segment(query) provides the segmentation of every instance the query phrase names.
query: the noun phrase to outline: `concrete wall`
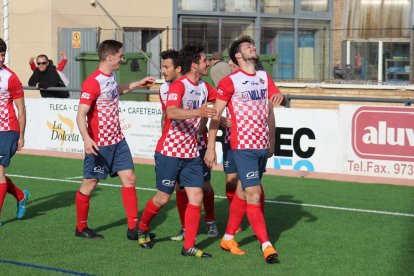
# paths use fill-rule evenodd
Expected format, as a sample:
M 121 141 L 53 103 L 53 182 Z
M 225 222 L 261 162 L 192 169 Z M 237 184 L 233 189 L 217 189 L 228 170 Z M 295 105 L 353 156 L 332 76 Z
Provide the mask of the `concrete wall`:
M 55 61 L 59 60 L 57 47 L 58 37 L 58 28 L 103 28 L 101 39 L 114 38 L 110 35 L 116 27 L 101 9 L 97 6 L 91 6 L 88 0 L 11 0 L 9 4 L 9 67 L 16 72 L 24 85 L 26 85 L 31 73 L 28 63 L 30 57 L 40 54 L 45 54 Z M 164 29 L 168 27 L 172 29 L 172 0 L 153 0 L 149 1 L 135 0 L 100 0 L 100 2 L 118 23 L 123 27 L 150 28 Z M 166 45 L 167 34 L 163 34 L 163 44 Z M 3 17 L 3 10 L 0 10 L 0 16 Z M 3 24 L 1 20 L 0 25 L 3 31 Z

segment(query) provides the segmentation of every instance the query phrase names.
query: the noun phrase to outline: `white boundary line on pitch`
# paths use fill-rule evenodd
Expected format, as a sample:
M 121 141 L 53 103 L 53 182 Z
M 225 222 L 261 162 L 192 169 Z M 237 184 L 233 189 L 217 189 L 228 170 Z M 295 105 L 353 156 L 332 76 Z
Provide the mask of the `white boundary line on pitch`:
M 393 212 L 374 210 L 351 208 L 331 206 L 319 205 L 302 203 L 288 202 L 268 200 L 265 200 L 266 203 L 288 205 L 292 205 L 309 207 L 325 209 L 329 209 L 345 211 L 357 212 L 377 214 L 396 216 L 413 217 L 414 219 L 414 214 L 406 213 Z M 67 179 L 59 179 L 40 177 L 29 176 L 8 174 L 8 176 L 20 178 L 32 179 L 50 181 L 73 183 L 81 184 L 82 181 L 71 180 Z M 120 188 L 122 186 L 117 184 L 104 183 L 100 183 L 97 185 L 101 186 L 114 187 Z M 152 188 L 148 188 L 136 187 L 137 190 L 156 191 L 156 189 Z M 219 196 L 215 195 L 216 198 L 225 199 L 227 198 L 223 196 Z
M 74 176 L 72 177 L 65 177 L 65 179 L 83 179 L 83 176 Z

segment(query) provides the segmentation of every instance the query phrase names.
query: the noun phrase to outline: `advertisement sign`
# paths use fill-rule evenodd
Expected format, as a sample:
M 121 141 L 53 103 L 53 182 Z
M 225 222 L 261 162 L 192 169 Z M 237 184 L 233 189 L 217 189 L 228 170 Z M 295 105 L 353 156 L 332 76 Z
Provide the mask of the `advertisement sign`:
M 410 107 L 376 107 L 343 105 L 340 107 L 341 121 L 341 126 L 344 132 L 342 144 L 346 145 L 341 164 L 341 172 L 348 174 L 414 179 L 414 108 Z
M 338 144 L 340 128 L 338 123 L 339 115 L 337 110 L 296 109 L 282 108 L 275 108 L 276 136 L 275 156 L 268 160 L 267 166 L 278 169 L 296 170 L 322 172 L 337 172 L 338 168 Z

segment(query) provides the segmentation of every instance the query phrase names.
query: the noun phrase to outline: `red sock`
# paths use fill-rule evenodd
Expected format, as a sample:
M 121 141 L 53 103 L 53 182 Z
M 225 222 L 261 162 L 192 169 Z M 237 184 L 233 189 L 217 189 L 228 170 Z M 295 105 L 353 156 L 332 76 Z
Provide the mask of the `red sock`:
M 246 212 L 246 206 L 247 202 L 246 201 L 241 199 L 235 194 L 229 209 L 229 216 L 226 229 L 226 234 L 233 235 L 235 235 L 236 232 L 241 223 L 244 216 Z
M 135 187 L 122 187 L 122 200 L 125 210 L 127 219 L 128 227 L 129 229 L 133 229 L 137 226 L 138 216 L 138 201 L 136 193 Z
M 2 209 L 3 204 L 7 191 L 7 184 L 5 183 L 0 183 L 0 214 Z
M 154 204 L 153 199 L 154 198 L 150 198 L 146 205 L 141 217 L 141 221 L 139 223 L 139 229 L 146 231 L 150 229 L 149 228 L 150 223 L 155 216 L 156 216 L 160 209 Z
M 230 206 L 231 204 L 231 203 L 234 197 L 236 189 L 229 188 L 227 184 L 226 186 L 226 196 Z
M 22 200 L 24 198 L 24 194 L 22 190 L 21 190 L 16 186 L 15 186 L 10 178 L 6 176 L 7 186 L 7 192 L 11 194 L 15 197 L 18 202 Z
M 84 195 L 79 191 L 77 191 L 76 196 L 76 209 L 77 223 L 77 227 L 78 231 L 82 231 L 83 229 L 87 227 L 88 214 L 90 203 L 90 196 Z
M 260 205 L 251 204 L 247 204 L 246 211 L 249 222 L 256 236 L 260 242 L 261 243 L 265 242 L 269 240 L 268 237 L 265 220 Z
M 265 202 L 265 195 L 264 190 L 262 185 L 260 185 L 261 189 L 260 204 L 263 215 L 264 214 Z
M 186 193 L 185 190 L 178 189 L 180 190 L 176 190 L 176 204 L 180 219 L 182 228 L 183 230 L 185 226 L 185 217 L 186 207 L 188 203 L 188 198 Z
M 185 228 L 184 245 L 184 249 L 188 249 L 192 247 L 194 247 L 197 233 L 198 231 L 199 224 L 201 213 L 201 206 L 199 206 L 188 204 L 186 208 L 185 217 Z
M 205 222 L 211 222 L 215 220 L 214 207 L 214 191 L 212 187 L 209 193 L 204 195 L 203 200 L 204 209 L 205 213 Z

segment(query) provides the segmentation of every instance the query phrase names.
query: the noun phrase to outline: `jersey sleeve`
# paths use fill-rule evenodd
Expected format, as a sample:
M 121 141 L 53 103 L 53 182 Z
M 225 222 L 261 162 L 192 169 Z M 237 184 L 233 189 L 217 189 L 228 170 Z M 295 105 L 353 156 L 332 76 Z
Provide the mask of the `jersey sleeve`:
M 213 87 L 207 83 L 205 83 L 208 91 L 208 96 L 207 101 L 210 102 L 215 102 L 217 97 L 217 90 Z
M 234 86 L 233 82 L 229 76 L 226 76 L 220 81 L 217 88 L 217 99 L 222 100 L 228 102 L 231 98 L 234 93 Z
M 67 59 L 62 59 L 56 68 L 57 71 L 63 71 L 65 66 L 67 62 Z
M 20 98 L 24 96 L 24 91 L 21 83 L 18 77 L 13 73 L 9 79 L 8 82 L 9 82 L 8 85 L 11 96 L 12 99 L 16 99 Z
M 81 90 L 80 100 L 80 104 L 85 104 L 91 106 L 95 100 L 96 100 L 100 93 L 100 87 L 98 81 L 94 79 L 87 79 L 83 84 Z
M 181 107 L 181 101 L 185 91 L 185 87 L 183 83 L 180 81 L 174 81 L 170 86 L 168 92 L 168 94 L 166 104 L 166 108 L 168 108 L 170 106 L 174 106 Z
M 161 104 L 162 111 L 164 112 L 166 111 L 166 107 L 162 98 L 161 93 L 162 95 L 161 89 L 161 87 L 158 92 L 159 99 Z
M 268 80 L 268 95 L 269 99 L 272 95 L 277 94 L 282 92 L 277 88 L 269 74 L 266 73 Z

